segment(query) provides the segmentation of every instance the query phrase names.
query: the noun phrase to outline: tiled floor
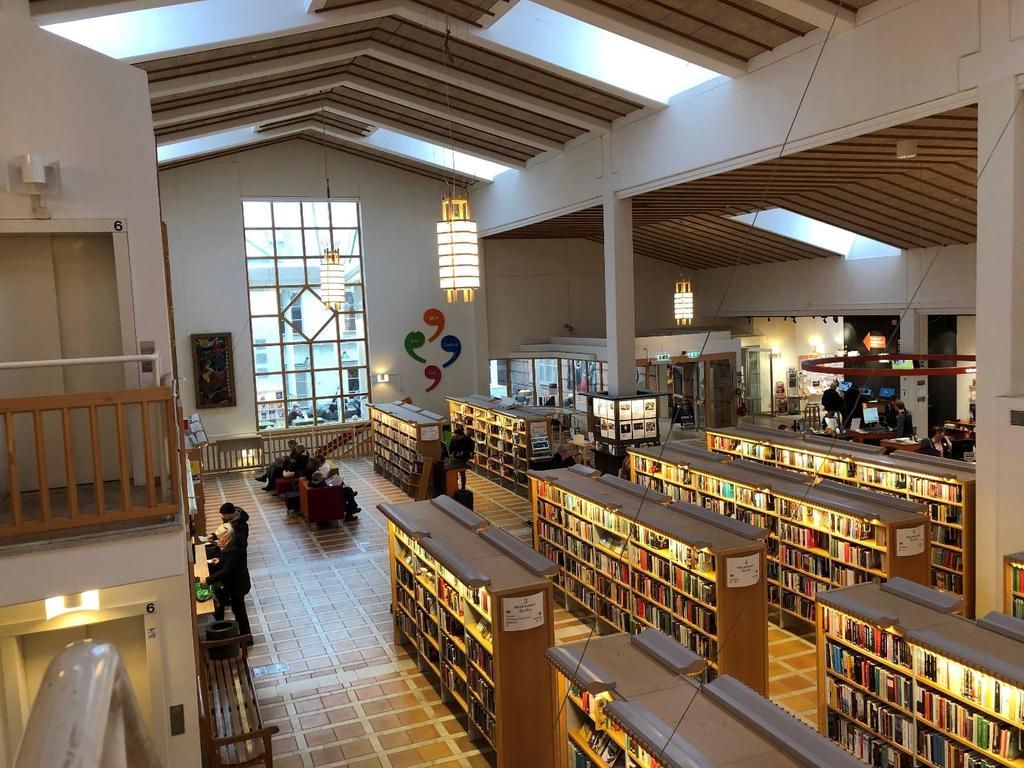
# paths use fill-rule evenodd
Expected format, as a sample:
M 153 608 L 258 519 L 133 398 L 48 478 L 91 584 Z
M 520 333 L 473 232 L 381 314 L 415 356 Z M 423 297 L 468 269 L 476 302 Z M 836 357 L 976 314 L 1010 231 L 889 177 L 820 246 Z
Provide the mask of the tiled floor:
M 490 764 L 475 743 L 470 742 L 461 723 L 403 649 L 393 646 L 386 554 L 386 526 L 374 507 L 382 501 L 407 501 L 407 496 L 373 473 L 369 460 L 345 461 L 342 475 L 358 492 L 363 511 L 358 523 L 320 530 L 311 529 L 301 520 L 287 517 L 283 503 L 261 490 L 249 473 L 213 476 L 207 483 L 207 512 L 213 519 L 221 502 L 230 500 L 250 512 L 249 564 L 254 586 L 248 600 L 256 644 L 251 652 L 265 722 L 281 728 L 273 743 L 276 768 L 408 768 L 412 766 L 484 766 Z M 773 660 L 770 672 L 772 697 L 798 715 L 814 718 L 814 646 L 774 627 L 769 638 Z M 528 540 L 529 501 L 474 475 L 469 476 L 477 512 Z M 586 638 L 589 627 L 561 609 L 556 613 L 556 642 Z

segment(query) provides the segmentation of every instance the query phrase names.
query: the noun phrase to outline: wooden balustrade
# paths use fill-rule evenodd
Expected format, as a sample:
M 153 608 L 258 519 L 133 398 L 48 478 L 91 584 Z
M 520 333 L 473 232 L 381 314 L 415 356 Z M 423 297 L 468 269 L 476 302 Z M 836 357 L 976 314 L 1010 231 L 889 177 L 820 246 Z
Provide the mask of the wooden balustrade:
M 359 422 L 319 427 L 314 429 L 306 428 L 283 430 L 264 430 L 260 435 L 263 446 L 263 456 L 267 462 L 288 452 L 287 440 L 294 439 L 304 445 L 310 454 L 314 455 L 326 449 L 330 457 L 343 458 L 366 457 L 372 455 L 372 436 L 368 422 Z
M 0 423 L 5 449 L 4 466 L 0 466 L 0 540 L 86 526 L 173 516 L 179 512 L 181 493 L 175 405 L 171 388 L 151 388 L 119 391 L 0 399 Z

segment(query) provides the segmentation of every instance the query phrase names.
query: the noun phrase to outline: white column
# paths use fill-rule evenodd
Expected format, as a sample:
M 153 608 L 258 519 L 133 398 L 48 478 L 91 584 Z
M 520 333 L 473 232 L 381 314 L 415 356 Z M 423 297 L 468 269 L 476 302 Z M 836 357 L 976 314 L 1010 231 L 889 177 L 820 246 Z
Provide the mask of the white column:
M 1020 502 L 1024 449 L 1024 428 L 1009 426 L 1009 409 L 1023 407 L 1012 397 L 1024 395 L 1024 106 L 1017 107 L 1021 94 L 1015 76 L 1009 75 L 978 85 L 979 116 L 978 137 L 979 171 L 985 166 L 978 184 L 977 300 L 976 336 L 977 352 L 977 471 L 976 540 L 977 608 L 979 615 L 1002 607 L 1002 555 L 1024 547 L 1024 528 L 1021 524 Z
M 632 203 L 630 199 L 618 200 L 613 191 L 607 190 L 603 198 L 604 266 L 606 329 L 608 352 L 608 375 L 606 381 L 611 396 L 628 396 L 636 393 L 635 368 L 635 321 L 634 266 L 632 223 Z
M 926 437 L 931 426 L 928 422 L 928 394 L 927 377 L 916 377 L 904 376 L 899 378 L 900 384 L 900 397 L 911 414 L 919 438 Z M 898 348 L 901 353 L 914 354 L 927 353 L 927 316 L 910 308 L 903 317 L 899 329 Z

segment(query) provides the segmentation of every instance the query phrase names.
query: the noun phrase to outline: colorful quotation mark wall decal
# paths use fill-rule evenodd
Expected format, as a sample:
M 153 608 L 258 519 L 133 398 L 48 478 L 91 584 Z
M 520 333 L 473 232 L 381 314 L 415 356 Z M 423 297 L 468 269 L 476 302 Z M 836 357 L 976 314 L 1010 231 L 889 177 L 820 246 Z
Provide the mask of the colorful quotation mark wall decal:
M 423 315 L 423 321 L 430 328 L 434 329 L 429 338 L 421 331 L 417 330 L 411 331 L 406 335 L 404 343 L 406 351 L 412 358 L 418 362 L 426 364 L 423 372 L 425 378 L 432 383 L 424 390 L 428 393 L 438 386 L 442 379 L 444 369 L 452 365 L 461 356 L 462 346 L 460 339 L 452 334 L 442 335 L 445 325 L 445 317 L 441 310 L 434 308 L 428 308 Z M 433 343 L 440 336 L 440 349 L 449 355 L 448 359 L 439 366 L 433 363 L 427 364 L 427 359 L 416 353 L 429 343 Z

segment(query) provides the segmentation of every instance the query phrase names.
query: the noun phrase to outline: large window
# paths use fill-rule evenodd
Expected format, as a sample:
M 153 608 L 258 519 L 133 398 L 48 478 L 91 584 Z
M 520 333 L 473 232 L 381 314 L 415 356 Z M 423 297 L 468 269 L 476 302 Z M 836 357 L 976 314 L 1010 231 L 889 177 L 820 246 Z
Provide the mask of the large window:
M 369 388 L 358 203 L 354 201 L 284 201 L 246 200 L 242 205 L 252 338 L 258 425 L 260 429 L 366 420 Z M 321 258 L 326 247 L 338 250 L 345 268 L 345 302 L 337 314 L 323 305 L 319 296 Z

